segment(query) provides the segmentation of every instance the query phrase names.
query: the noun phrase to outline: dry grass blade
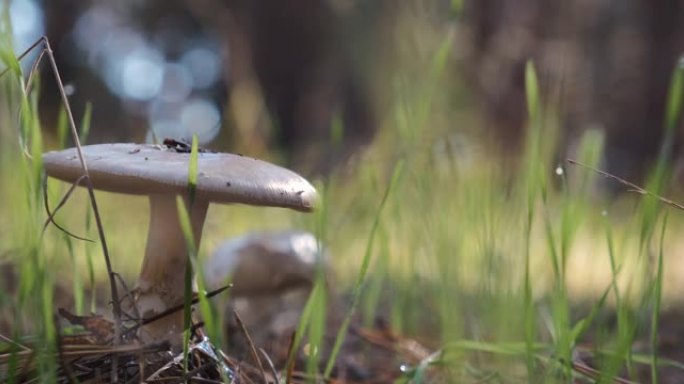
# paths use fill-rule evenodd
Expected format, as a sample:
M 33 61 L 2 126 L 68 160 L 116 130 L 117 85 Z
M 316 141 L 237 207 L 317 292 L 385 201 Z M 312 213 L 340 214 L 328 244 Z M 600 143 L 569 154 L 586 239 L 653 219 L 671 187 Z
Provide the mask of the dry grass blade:
M 235 373 L 238 378 L 237 382 L 247 384 L 255 384 L 251 377 L 256 377 L 260 375 L 257 368 L 252 366 L 249 364 L 242 361 L 239 361 L 234 358 L 226 356 L 223 352 L 220 352 L 226 364 L 235 367 Z
M 122 310 L 122 316 L 126 316 L 127 320 L 136 320 L 141 318 L 138 308 L 135 302 L 132 298 L 133 298 L 133 293 L 128 287 L 126 283 L 123 279 L 119 274 L 115 272 L 114 274 L 115 278 L 121 285 L 125 293 L 121 298 L 121 303 L 123 300 L 130 299 L 132 303 L 131 307 L 134 313 L 133 316 Z
M 0 365 L 3 365 L 8 364 L 10 359 L 14 357 L 15 358 L 20 358 L 25 359 L 27 358 L 34 353 L 34 351 L 30 349 L 20 351 L 0 353 Z
M 278 373 L 272 360 L 268 355 L 264 349 L 260 348 L 259 347 L 259 351 L 262 355 L 268 364 L 269 367 L 272 373 L 274 378 L 275 384 L 280 384 L 279 374 Z
M 601 382 L 602 376 L 601 372 L 583 363 L 573 362 L 572 365 L 572 369 L 579 374 L 590 379 L 591 380 L 595 380 L 595 382 Z M 632 381 L 618 377 L 615 377 L 610 380 L 615 384 L 639 384 L 636 382 Z
M 130 334 L 137 330 L 141 326 L 146 325 L 152 323 L 170 315 L 184 309 L 184 303 L 181 303 L 162 312 L 151 317 L 144 319 L 134 326 L 128 329 L 124 332 L 124 336 Z M 209 298 L 221 293 L 232 286 L 232 284 L 217 289 L 210 292 L 206 294 L 206 297 Z M 197 304 L 199 301 L 199 297 L 194 297 L 191 302 L 191 305 Z
M 0 335 L 0 341 L 16 346 L 23 350 L 30 350 L 30 348 L 20 343 L 16 342 L 16 341 L 1 334 Z
M 144 345 L 137 345 L 133 344 L 114 346 L 82 345 L 73 345 L 65 344 L 63 347 L 63 355 L 71 357 L 75 356 L 79 357 L 104 354 L 111 355 L 119 355 L 137 353 L 151 353 L 166 350 L 169 346 L 167 341 Z
M 625 186 L 630 188 L 628 191 L 651 196 L 657 199 L 661 202 L 665 204 L 680 210 L 684 210 L 684 206 L 674 201 L 651 192 L 639 186 L 620 177 L 593 167 L 582 163 L 572 159 L 565 159 L 570 164 L 580 166 L 590 170 L 604 177 L 608 178 L 617 182 Z
M 333 378 L 326 378 L 319 374 L 310 374 L 303 372 L 293 372 L 292 380 L 293 379 L 292 383 L 318 383 L 341 384 L 346 383 L 346 381 L 340 380 Z M 373 383 L 373 381 L 368 382 L 364 382 L 367 384 Z M 354 381 L 351 382 L 354 383 Z
M 63 84 L 49 43 L 46 37 L 43 37 L 45 48 L 53 70 L 71 129 L 72 137 L 76 146 L 83 173 L 86 177 L 86 184 L 100 240 L 110 281 L 110 287 L 112 299 L 114 316 L 116 324 L 114 343 L 120 342 L 121 316 L 121 312 L 117 287 L 107 245 L 103 227 L 92 184 L 86 162 L 82 152 L 80 141 L 73 116 Z M 114 359 L 112 372 L 116 372 L 116 362 Z M 116 377 L 112 377 L 112 381 L 116 381 Z
M 146 325 L 158 320 L 183 309 L 184 304 L 179 304 L 175 306 L 150 318 L 143 319 L 142 325 Z M 206 294 L 206 298 L 210 298 L 221 293 L 233 285 L 228 285 L 223 287 L 222 287 L 212 291 Z M 200 301 L 198 297 L 194 297 L 191 302 L 192 305 L 196 304 Z
M 70 188 L 57 205 L 54 210 L 51 211 L 49 204 L 47 193 L 47 178 L 45 177 L 43 182 L 44 186 L 43 190 L 44 206 L 48 217 L 47 218 L 43 226 L 43 234 L 50 223 L 52 224 L 65 234 L 76 239 L 85 241 L 90 242 L 94 242 L 93 240 L 78 236 L 72 233 L 54 221 L 54 217 L 61 208 L 67 201 L 75 189 L 83 180 L 86 176 L 81 176 L 72 184 Z
M 20 61 L 30 53 L 34 49 L 41 44 L 42 44 L 44 39 L 46 40 L 46 39 L 45 35 L 35 42 L 27 49 L 17 57 L 17 61 Z M 9 70 L 11 68 L 6 68 L 1 72 L 0 73 L 0 78 L 6 74 Z
M 39 57 L 35 60 L 29 73 L 29 76 L 26 83 L 25 93 L 27 94 L 30 92 L 31 88 L 32 81 L 34 73 L 37 71 L 38 66 L 42 60 L 45 54 L 45 50 L 41 50 Z
M 214 363 L 206 363 L 190 371 L 178 380 L 179 384 L 191 381 L 205 382 L 208 383 L 221 383 L 221 381 L 212 380 L 210 379 L 206 379 L 199 377 L 193 377 L 199 374 L 206 372 L 210 368 L 214 366 Z
M 294 370 L 295 362 L 296 359 L 292 358 L 290 362 L 286 368 L 286 384 L 290 384 L 292 379 Z M 295 344 L 296 336 L 297 335 L 296 331 L 294 332 L 293 332 L 290 339 L 290 343 L 288 349 L 288 356 L 293 356 Z
M 240 329 L 248 343 L 249 349 L 253 359 L 257 364 L 259 368 L 263 381 L 266 384 L 269 382 L 267 379 L 266 373 L 263 367 L 261 360 L 258 355 L 256 348 L 253 341 L 242 320 L 237 311 L 234 310 L 233 313 L 236 320 Z

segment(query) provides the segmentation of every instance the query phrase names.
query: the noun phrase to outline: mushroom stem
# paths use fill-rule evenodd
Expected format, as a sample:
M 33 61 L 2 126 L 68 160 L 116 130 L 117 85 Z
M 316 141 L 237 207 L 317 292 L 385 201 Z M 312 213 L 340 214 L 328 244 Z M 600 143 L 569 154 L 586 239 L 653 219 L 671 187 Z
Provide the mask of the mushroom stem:
M 137 286 L 136 304 L 142 318 L 149 318 L 183 302 L 184 296 L 184 279 L 187 262 L 187 247 L 179 219 L 176 196 L 172 194 L 150 195 L 150 222 L 146 250 L 141 272 Z M 179 311 L 164 318 L 160 319 L 141 328 L 140 336 L 143 341 L 157 341 L 166 339 L 178 343 L 183 329 L 183 312 Z M 203 225 L 209 203 L 202 200 L 195 200 L 191 205 L 185 197 L 186 205 L 189 209 L 189 214 L 196 248 L 199 248 Z

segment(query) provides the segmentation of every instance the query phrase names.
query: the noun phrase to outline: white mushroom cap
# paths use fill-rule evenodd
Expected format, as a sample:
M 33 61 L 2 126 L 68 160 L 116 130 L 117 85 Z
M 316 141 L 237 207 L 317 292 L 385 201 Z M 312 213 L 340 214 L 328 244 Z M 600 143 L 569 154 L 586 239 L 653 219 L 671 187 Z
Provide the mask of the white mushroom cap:
M 196 191 L 196 198 L 212 202 L 235 203 L 283 207 L 304 211 L 312 211 L 316 198 L 316 191 L 305 179 L 290 170 L 259 160 L 234 154 L 201 152 L 198 159 L 198 175 Z M 180 153 L 165 146 L 121 143 L 83 146 L 82 151 L 89 169 L 90 176 L 94 189 L 129 194 L 187 194 L 189 153 Z M 69 182 L 74 182 L 83 174 L 75 147 L 64 150 L 43 154 L 43 162 L 48 175 Z

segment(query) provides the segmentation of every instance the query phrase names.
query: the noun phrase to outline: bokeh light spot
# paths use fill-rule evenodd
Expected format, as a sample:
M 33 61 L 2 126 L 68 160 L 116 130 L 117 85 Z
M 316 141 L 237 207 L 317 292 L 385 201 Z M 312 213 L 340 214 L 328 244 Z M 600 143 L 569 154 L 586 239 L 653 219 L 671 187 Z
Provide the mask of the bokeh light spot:
M 181 64 L 187 68 L 192 76 L 195 87 L 202 89 L 212 86 L 218 79 L 220 75 L 220 59 L 216 53 L 206 48 L 194 48 L 185 53 L 181 59 Z
M 142 49 L 133 52 L 123 59 L 121 78 L 121 86 L 122 94 L 129 98 L 142 101 L 151 99 L 158 95 L 162 86 L 163 74 L 163 60 L 160 54 L 154 50 L 146 49 Z
M 220 113 L 216 104 L 206 99 L 194 99 L 185 104 L 181 113 L 181 122 L 187 137 L 191 137 L 193 134 L 197 134 L 200 143 L 206 143 L 212 140 L 218 134 L 220 127 Z

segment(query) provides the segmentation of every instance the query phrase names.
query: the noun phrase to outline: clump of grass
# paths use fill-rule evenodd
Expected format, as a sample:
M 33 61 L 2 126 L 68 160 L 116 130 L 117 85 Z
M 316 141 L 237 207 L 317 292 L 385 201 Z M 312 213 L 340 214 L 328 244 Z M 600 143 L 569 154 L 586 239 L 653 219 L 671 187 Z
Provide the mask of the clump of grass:
M 506 377 L 508 372 L 517 372 L 531 381 L 566 382 L 579 375 L 577 353 L 587 353 L 586 343 L 599 364 L 595 379 L 608 380 L 622 375 L 635 377 L 637 367 L 652 364 L 652 381 L 657 373 L 657 316 L 661 309 L 666 221 L 662 215 L 661 202 L 640 201 L 633 212 L 620 212 L 620 223 L 611 220 L 612 207 L 624 208 L 625 204 L 608 202 L 598 195 L 597 175 L 585 168 L 572 166 L 554 159 L 557 150 L 554 106 L 541 93 L 532 63 L 527 65 L 527 94 L 530 119 L 527 142 L 516 178 L 508 176 L 510 166 L 502 166 L 486 156 L 476 158 L 475 167 L 465 167 L 466 158 L 452 147 L 438 157 L 411 131 L 434 120 L 422 112 L 426 100 L 439 100 L 438 96 L 417 101 L 399 95 L 397 126 L 388 126 L 371 153 L 366 154 L 358 175 L 344 181 L 345 191 L 329 191 L 338 208 L 330 210 L 330 225 L 346 247 L 355 235 L 343 227 L 356 228 L 373 221 L 368 198 L 378 194 L 377 182 L 398 152 L 405 160 L 404 178 L 387 210 L 388 219 L 378 233 L 376 263 L 370 272 L 372 282 L 363 307 L 366 324 L 377 315 L 378 303 L 388 300 L 393 328 L 412 333 L 442 335 L 442 362 L 449 366 L 452 380 L 467 379 L 474 371 Z M 578 280 L 577 253 L 578 242 L 596 241 L 597 254 L 606 260 L 593 259 L 609 267 L 596 295 L 590 298 L 575 298 L 569 284 Z M 578 145 L 577 160 L 592 169 L 600 166 L 604 136 L 600 131 L 587 131 Z M 650 337 L 652 349 L 648 358 L 635 359 L 632 350 L 636 339 Z M 335 248 L 344 258 L 339 265 L 364 262 L 362 249 Z M 644 280 L 639 254 L 656 248 L 658 256 Z M 655 225 L 662 226 L 658 245 L 651 244 Z M 661 185 L 666 186 L 669 180 L 655 167 L 654 174 Z M 605 320 L 607 313 L 616 313 L 615 326 Z M 625 248 L 636 240 L 637 254 Z M 588 310 L 580 310 L 579 302 L 589 300 Z M 605 237 L 594 233 L 596 227 L 605 228 Z M 651 303 L 633 298 L 645 295 L 652 299 Z M 407 87 L 416 95 L 426 89 Z M 614 244 L 618 233 L 620 248 Z M 644 315 L 653 322 L 648 327 Z M 676 110 L 670 101 L 668 111 Z M 349 282 L 359 276 L 350 274 Z
M 13 162 L 13 177 L 6 174 L 1 175 L 4 180 L 11 180 L 11 187 L 17 193 L 13 209 L 4 212 L 11 218 L 12 236 L 4 240 L 11 242 L 11 248 L 17 261 L 21 259 L 19 274 L 19 286 L 16 296 L 12 301 L 14 308 L 14 324 L 21 324 L 28 321 L 33 327 L 37 344 L 35 360 L 35 368 L 39 375 L 47 380 L 55 380 L 57 336 L 53 313 L 53 292 L 54 278 L 51 273 L 53 266 L 51 260 L 45 257 L 41 240 L 43 214 L 42 151 L 42 133 L 37 112 L 37 104 L 40 85 L 38 78 L 27 84 L 23 78 L 20 65 L 13 53 L 10 31 L 0 26 L 0 59 L 9 71 L 3 82 L 4 90 L 13 96 L 5 107 L 10 113 L 9 120 L 16 119 L 20 125 L 13 124 L 17 129 L 14 133 L 15 140 L 8 141 L 18 146 L 13 149 L 8 148 L 9 156 L 2 158 Z M 19 360 L 19 349 L 10 348 L 10 368 L 18 368 Z M 16 327 L 9 336 L 20 343 L 21 327 Z M 4 9 L 1 24 L 6 25 L 9 17 Z M 18 379 L 11 375 L 0 379 L 12 382 Z M 33 87 L 33 92 L 27 93 L 29 87 Z

